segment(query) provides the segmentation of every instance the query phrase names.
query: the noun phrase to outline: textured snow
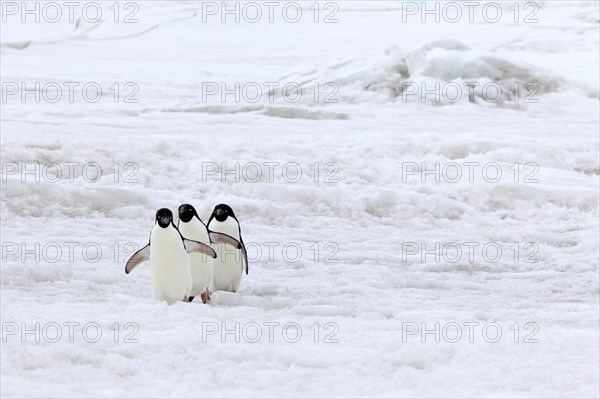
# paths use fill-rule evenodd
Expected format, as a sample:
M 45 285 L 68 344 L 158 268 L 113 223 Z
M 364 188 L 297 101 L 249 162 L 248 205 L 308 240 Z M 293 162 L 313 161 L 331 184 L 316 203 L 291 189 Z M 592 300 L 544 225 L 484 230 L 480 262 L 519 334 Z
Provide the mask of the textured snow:
M 203 24 L 200 2 L 139 2 L 138 24 L 1 24 L 1 82 L 99 82 L 104 97 L 94 105 L 81 100 L 23 104 L 17 97 L 2 103 L 2 164 L 62 164 L 62 177 L 35 182 L 31 176 L 3 173 L 1 203 L 2 215 L 1 317 L 1 387 L 3 397 L 369 396 L 368 397 L 598 397 L 599 389 L 599 176 L 598 2 L 537 1 L 540 7 L 535 24 L 512 23 L 510 16 L 497 23 L 422 23 L 417 16 L 402 24 L 402 4 L 393 2 L 339 2 L 338 24 L 315 24 L 309 17 L 294 25 L 280 21 L 224 24 L 215 17 Z M 152 299 L 149 265 L 141 265 L 125 276 L 124 264 L 133 247 L 146 245 L 156 209 L 192 203 L 206 223 L 214 204 L 229 203 L 240 220 L 250 259 L 250 274 L 244 276 L 238 293 L 213 293 L 213 302 L 169 305 Z M 515 102 L 509 97 L 498 104 L 479 100 L 453 104 L 402 100 L 397 89 L 402 82 L 496 81 L 504 87 L 534 80 L 541 86 L 536 103 Z M 203 82 L 298 82 L 304 88 L 334 82 L 339 88 L 336 103 L 314 103 L 311 91 L 295 104 L 276 95 L 268 102 L 268 89 L 258 103 L 222 101 L 216 96 L 202 102 Z M 405 243 L 480 243 L 473 262 L 463 256 L 458 262 L 405 254 Z M 463 167 L 463 178 L 455 182 L 402 174 L 403 167 L 479 163 L 471 183 Z M 466 326 L 456 344 L 443 337 L 406 335 L 407 326 L 479 322 L 471 343 Z M 221 172 L 238 164 L 278 162 L 272 180 L 264 167 L 260 178 L 221 181 Z M 13 326 L 63 325 L 59 342 L 6 332 Z M 109 88 L 115 82 L 136 82 L 138 103 L 113 102 Z M 7 245 L 56 244 L 39 260 L 9 253 Z M 86 182 L 77 166 L 72 177 L 64 164 L 97 162 L 104 174 L 96 183 Z M 503 250 L 502 260 L 489 262 L 481 255 L 481 246 L 497 242 Z M 85 323 L 99 323 L 103 337 L 96 343 L 87 342 L 81 334 Z M 492 163 L 500 165 L 502 178 L 493 184 L 481 177 L 481 166 Z M 495 344 L 482 338 L 482 325 L 498 323 L 503 335 Z M 303 334 L 295 344 L 281 334 L 285 323 L 297 323 Z M 102 249 L 99 261 L 86 261 L 81 247 L 96 243 Z M 295 183 L 281 168 L 294 161 L 303 172 Z M 537 264 L 524 262 L 527 243 L 535 243 Z M 524 343 L 526 322 L 537 327 L 536 342 Z M 533 184 L 522 180 L 532 171 L 523 165 L 539 165 Z M 80 323 L 70 343 L 66 322 Z M 240 326 L 239 340 L 220 332 Z M 520 163 L 520 182 L 513 182 L 514 163 Z M 136 343 L 122 342 L 137 326 Z M 64 243 L 77 243 L 72 261 Z M 253 343 L 256 324 L 262 327 L 262 338 Z M 511 247 L 517 243 L 521 252 L 515 263 Z M 519 337 L 516 343 L 511 327 L 519 323 Z M 120 323 L 117 343 L 111 326 Z M 120 164 L 117 183 L 111 165 Z M 271 258 L 268 243 L 278 243 Z M 301 248 L 301 258 L 295 259 L 295 247 Z M 314 164 L 321 171 L 315 183 Z

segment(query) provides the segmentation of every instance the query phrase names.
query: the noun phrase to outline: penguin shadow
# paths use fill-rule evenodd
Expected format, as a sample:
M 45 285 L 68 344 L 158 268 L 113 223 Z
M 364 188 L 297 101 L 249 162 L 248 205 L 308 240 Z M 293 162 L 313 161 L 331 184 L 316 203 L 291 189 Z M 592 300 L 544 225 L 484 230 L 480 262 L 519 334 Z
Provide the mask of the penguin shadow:
M 214 307 L 223 307 L 230 308 L 240 307 L 260 309 L 287 309 L 294 305 L 295 301 L 286 288 L 285 290 L 273 284 L 253 284 L 248 286 L 241 292 L 216 291 L 211 293 L 211 301 L 205 304 Z
M 216 291 L 211 293 L 211 300 L 206 303 L 207 304 L 202 304 L 201 298 L 194 299 L 193 304 L 197 302 L 202 305 L 217 306 L 215 307 L 224 306 L 234 306 L 247 305 L 246 301 L 244 300 L 244 296 L 237 293 L 225 291 Z
M 257 307 L 259 308 L 276 306 L 272 301 L 282 301 L 288 297 L 287 290 L 283 290 L 274 285 L 257 284 L 257 286 L 253 285 L 248 286 L 241 292 L 217 291 L 211 292 L 211 300 L 205 304 L 218 307 L 221 306 L 227 307 L 244 306 Z
M 245 290 L 249 295 L 262 298 L 277 297 L 287 296 L 288 293 L 286 288 L 270 283 L 265 283 L 253 281 L 253 284 L 248 284 Z

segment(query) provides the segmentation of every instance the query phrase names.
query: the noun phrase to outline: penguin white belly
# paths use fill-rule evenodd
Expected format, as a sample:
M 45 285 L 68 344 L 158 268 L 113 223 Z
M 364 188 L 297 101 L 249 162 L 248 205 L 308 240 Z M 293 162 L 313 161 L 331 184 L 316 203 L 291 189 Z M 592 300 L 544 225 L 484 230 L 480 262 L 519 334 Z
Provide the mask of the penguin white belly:
M 210 230 L 220 233 L 226 234 L 234 238 L 239 241 L 240 239 L 239 229 L 239 225 L 237 221 L 233 218 L 228 218 L 222 222 L 218 222 L 217 220 L 213 220 L 209 226 L 209 230 Z
M 242 257 L 242 251 L 232 246 L 224 243 L 214 244 L 217 257 L 213 262 L 214 266 L 213 277 L 213 290 L 236 292 L 238 290 L 242 276 L 242 266 L 243 262 Z
M 204 254 L 194 253 L 188 253 L 193 283 L 190 296 L 197 296 L 207 291 L 213 279 L 213 259 Z
M 150 253 L 151 273 L 154 298 L 160 300 L 166 301 L 170 304 L 175 302 L 184 300 L 189 294 L 192 287 L 192 279 L 190 265 L 188 255 L 184 248 L 183 243 L 176 229 L 172 228 L 154 228 L 151 237 Z
M 193 285 L 190 295 L 197 296 L 207 291 L 212 282 L 213 276 L 213 258 L 204 254 L 198 253 L 188 253 L 190 263 Z M 180 223 L 180 231 L 183 236 L 188 239 L 204 243 L 210 244 L 210 239 L 206 227 L 196 218 L 194 218 L 187 223 Z

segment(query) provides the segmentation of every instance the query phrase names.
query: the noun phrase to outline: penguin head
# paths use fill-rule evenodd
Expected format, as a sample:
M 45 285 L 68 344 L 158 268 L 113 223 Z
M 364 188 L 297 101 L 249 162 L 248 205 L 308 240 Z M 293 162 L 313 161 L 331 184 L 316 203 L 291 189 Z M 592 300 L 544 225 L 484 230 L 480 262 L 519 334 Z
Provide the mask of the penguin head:
M 194 216 L 198 217 L 197 212 L 193 206 L 189 204 L 183 204 L 179 207 L 178 212 L 180 221 L 184 223 L 188 223 Z
M 224 204 L 218 204 L 214 209 L 211 219 L 214 217 L 217 221 L 222 222 L 224 222 L 229 217 L 233 217 L 235 220 L 235 216 L 232 209 L 228 205 Z
M 157 211 L 155 219 L 157 223 L 158 223 L 160 227 L 165 228 L 169 227 L 169 225 L 171 225 L 173 219 L 173 215 L 171 211 L 170 210 L 166 208 L 162 208 Z

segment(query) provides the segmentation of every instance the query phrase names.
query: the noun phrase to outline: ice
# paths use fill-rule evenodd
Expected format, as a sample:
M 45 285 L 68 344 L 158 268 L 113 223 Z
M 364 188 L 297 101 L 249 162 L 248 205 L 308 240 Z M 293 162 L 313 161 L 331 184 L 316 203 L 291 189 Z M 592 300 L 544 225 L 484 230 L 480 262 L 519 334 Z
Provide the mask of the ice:
M 521 102 L 521 97 L 526 97 L 527 102 L 537 101 L 537 95 L 565 90 L 568 86 L 578 88 L 591 97 L 598 97 L 598 90 L 587 88 L 578 82 L 570 82 L 538 66 L 528 64 L 521 59 L 512 60 L 489 53 L 472 50 L 459 40 L 436 40 L 405 51 L 394 46 L 385 50 L 385 57 L 378 65 L 367 65 L 366 60 L 355 60 L 333 64 L 321 70 L 309 70 L 285 77 L 284 81 L 301 82 L 306 89 L 321 82 L 333 82 L 337 85 L 344 100 L 351 102 L 405 102 L 416 100 L 438 104 L 453 104 L 457 102 L 476 102 L 482 105 L 504 105 Z M 448 87 L 443 95 L 436 97 L 425 92 L 435 89 L 436 85 L 442 88 Z M 469 100 L 470 91 L 473 98 Z
M 301 3 L 306 17 L 299 22 L 221 23 L 219 14 L 203 22 L 202 2 L 141 2 L 133 24 L 113 23 L 111 3 L 102 4 L 103 22 L 21 23 L 13 18 L 1 25 L 0 60 L 2 83 L 97 82 L 104 91 L 98 103 L 85 102 L 77 89 L 75 101 L 35 102 L 31 93 L 24 104 L 18 93 L 2 100 L 1 287 L 2 348 L 0 356 L 3 397 L 263 397 L 267 396 L 440 397 L 596 397 L 599 389 L 599 258 L 599 117 L 598 2 L 536 1 L 538 23 L 514 23 L 510 3 L 501 3 L 505 17 L 499 22 L 422 23 L 418 14 L 405 21 L 401 2 L 338 2 L 337 24 L 314 23 L 310 3 Z M 125 275 L 126 258 L 147 242 L 157 208 L 176 210 L 181 203 L 192 203 L 205 223 L 216 203 L 229 203 L 239 218 L 251 265 L 237 293 L 215 292 L 211 303 L 166 304 L 152 299 L 148 263 Z M 480 91 L 455 103 L 402 95 L 402 83 L 498 83 L 508 95 L 497 103 L 486 102 Z M 236 84 L 297 83 L 306 91 L 297 103 L 282 97 L 280 89 L 264 89 L 259 102 L 222 100 L 219 94 L 202 101 L 206 83 L 225 83 L 229 89 Z M 452 263 L 453 247 L 440 259 L 408 251 L 421 245 L 428 250 L 449 243 L 459 244 L 464 256 Z M 533 81 L 540 85 L 533 103 L 510 95 L 510 86 Z M 438 322 L 450 336 L 406 335 L 408 327 L 433 328 Z M 494 263 L 481 255 L 485 243 L 498 244 L 503 256 Z M 503 334 L 495 344 L 482 337 L 484 325 L 500 325 Z M 458 164 L 463 176 L 455 182 L 452 166 L 443 173 L 425 175 L 425 171 Z M 135 103 L 123 103 L 127 82 L 136 84 Z M 84 337 L 82 330 L 89 323 L 97 323 L 103 335 L 94 343 L 94 325 Z M 452 325 L 463 326 L 461 339 L 452 344 Z M 478 243 L 473 260 L 466 258 L 466 243 Z M 499 181 L 484 180 L 481 170 L 491 165 L 487 178 L 500 171 Z M 117 103 L 110 88 L 117 81 L 121 91 Z M 473 341 L 463 323 L 476 323 Z M 72 343 L 65 323 L 76 323 Z M 54 322 L 63 334 L 54 344 Z M 23 164 L 32 169 L 37 161 L 40 168 L 23 175 Z M 314 83 L 320 87 L 320 101 L 314 101 Z M 531 11 L 521 1 L 521 20 Z M 254 342 L 256 324 L 261 328 L 262 337 Z M 39 322 L 40 340 L 30 331 Z M 303 333 L 296 343 L 293 338 L 298 325 Z M 473 181 L 469 181 L 467 164 L 474 167 Z

